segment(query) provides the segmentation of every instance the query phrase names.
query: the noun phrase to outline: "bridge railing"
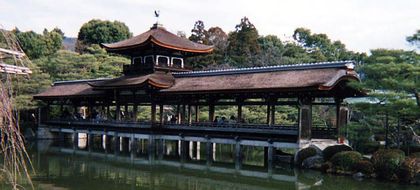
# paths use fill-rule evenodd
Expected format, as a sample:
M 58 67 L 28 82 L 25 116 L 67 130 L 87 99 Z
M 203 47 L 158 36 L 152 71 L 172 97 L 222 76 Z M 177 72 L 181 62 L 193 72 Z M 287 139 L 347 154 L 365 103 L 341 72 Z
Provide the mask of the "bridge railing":
M 143 128 L 149 128 L 154 126 L 162 128 L 175 129 L 206 129 L 219 129 L 223 130 L 230 129 L 256 129 L 265 130 L 298 131 L 298 124 L 278 125 L 257 124 L 239 123 L 226 123 L 222 124 L 210 122 L 203 122 L 181 123 L 155 123 L 139 121 L 127 121 L 105 120 L 93 120 L 89 119 L 77 120 L 65 120 L 61 119 L 59 120 L 50 120 L 44 123 L 49 124 L 54 124 L 70 126 L 74 127 L 81 126 L 87 126 L 116 127 Z M 337 137 L 337 129 L 335 128 L 328 127 L 324 125 L 312 125 L 312 137 L 315 138 L 329 138 L 329 139 Z

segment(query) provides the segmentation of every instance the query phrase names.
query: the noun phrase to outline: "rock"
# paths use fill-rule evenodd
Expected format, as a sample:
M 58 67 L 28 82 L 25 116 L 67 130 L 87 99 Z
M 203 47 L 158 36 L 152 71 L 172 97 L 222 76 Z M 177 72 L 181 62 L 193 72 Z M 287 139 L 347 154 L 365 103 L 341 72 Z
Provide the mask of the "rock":
M 354 150 L 350 147 L 346 145 L 333 145 L 335 146 L 330 146 L 324 149 L 323 152 L 324 160 L 328 161 L 329 160 L 336 154 L 340 152 L 346 151 L 350 151 Z
M 353 174 L 353 178 L 358 179 L 358 180 L 364 178 L 365 176 L 362 172 L 358 172 Z
M 367 175 L 370 175 L 374 173 L 374 167 L 372 163 L 368 160 L 363 160 L 359 161 L 359 162 L 355 164 L 354 169 L 356 172 L 360 172 Z
M 319 155 L 315 155 L 305 159 L 302 163 L 302 168 L 307 169 L 320 169 L 324 161 L 323 157 Z
M 309 148 L 305 148 L 296 153 L 296 155 L 295 162 L 297 166 L 301 166 L 303 161 L 308 158 L 313 156 L 317 155 L 317 151 L 316 148 L 312 147 L 307 147 Z

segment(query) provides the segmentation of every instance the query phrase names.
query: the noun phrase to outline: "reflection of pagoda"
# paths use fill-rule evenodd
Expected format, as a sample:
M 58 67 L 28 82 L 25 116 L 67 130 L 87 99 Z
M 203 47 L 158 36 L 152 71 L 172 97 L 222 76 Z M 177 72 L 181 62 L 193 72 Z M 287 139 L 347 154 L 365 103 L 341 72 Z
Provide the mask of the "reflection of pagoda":
M 122 41 L 110 44 L 102 44 L 103 47 L 109 52 L 125 55 L 131 57 L 131 65 L 124 67 L 124 74 L 128 75 L 132 74 L 149 73 L 156 71 L 189 71 L 184 64 L 184 58 L 187 57 L 212 52 L 213 48 L 209 46 L 192 42 L 187 39 L 179 37 L 169 32 L 163 27 L 158 24 L 154 24 L 149 31 L 146 32 L 132 38 Z

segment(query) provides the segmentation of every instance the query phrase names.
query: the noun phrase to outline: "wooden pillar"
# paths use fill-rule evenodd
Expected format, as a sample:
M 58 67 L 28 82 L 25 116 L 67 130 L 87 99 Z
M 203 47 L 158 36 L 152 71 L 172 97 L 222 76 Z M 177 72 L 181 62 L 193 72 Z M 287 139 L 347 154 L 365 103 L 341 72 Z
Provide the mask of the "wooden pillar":
M 240 141 L 238 138 L 235 145 L 235 168 L 236 170 L 240 170 L 242 167 L 242 152 L 241 148 Z
M 114 155 L 118 156 L 117 155 L 119 154 L 120 148 L 120 137 L 118 136 L 118 132 L 114 132 Z
M 110 115 L 111 117 L 110 111 L 110 107 L 109 103 L 106 107 L 106 115 L 108 119 L 112 119 L 111 118 Z
M 214 117 L 215 108 L 214 104 L 211 102 L 209 106 L 209 122 L 213 122 L 214 120 L 214 119 L 215 115 Z
M 128 119 L 129 118 L 128 109 L 128 104 L 127 102 L 124 106 L 124 116 L 125 118 L 123 119 Z
M 156 104 L 153 102 L 152 101 L 151 108 L 151 123 L 154 124 L 155 124 L 156 120 Z
M 271 175 L 273 170 L 273 164 L 274 152 L 274 148 L 272 142 L 269 142 L 269 146 L 266 148 L 268 149 L 267 156 L 267 164 L 268 174 Z
M 207 138 L 206 145 L 206 162 L 207 166 L 210 166 L 213 162 L 213 143 L 211 143 L 210 138 Z
M 199 106 L 200 105 L 195 105 L 195 122 L 198 123 L 199 121 L 200 110 L 198 109 L 200 109 Z
M 73 128 L 73 149 L 77 149 L 78 147 L 78 137 L 79 139 L 78 134 L 75 128 Z
M 311 139 L 312 118 L 312 98 L 303 98 L 299 100 L 300 104 L 299 117 L 299 134 L 298 139 L 300 144 L 301 142 L 301 140 L 308 141 Z
M 181 121 L 181 123 L 184 124 L 186 123 L 186 106 L 184 103 L 182 106 Z
M 271 125 L 271 119 L 270 114 L 271 116 L 270 112 L 271 114 L 271 107 L 270 103 L 267 103 L 266 118 L 266 123 L 267 125 Z
M 88 141 L 88 151 L 91 152 L 94 147 L 94 134 L 92 134 L 91 130 L 89 130 L 87 135 Z
M 163 104 L 160 104 L 159 107 L 159 122 L 162 126 L 164 123 L 164 108 Z
M 133 106 L 133 121 L 137 121 L 138 108 L 138 104 L 136 101 Z
M 178 103 L 176 110 L 177 122 L 176 120 L 177 124 L 179 124 L 181 123 L 181 117 L 180 106 Z
M 188 121 L 188 125 L 191 125 L 192 121 L 192 107 L 189 103 L 188 108 L 188 117 L 187 115 Z
M 237 123 L 241 123 L 242 121 L 242 108 L 243 100 L 241 99 L 239 99 L 237 100 L 238 106 L 237 119 Z
M 138 148 L 138 144 L 137 140 L 134 136 L 134 134 L 131 134 L 130 141 L 130 157 L 131 161 L 133 161 L 136 155 L 136 153 Z
M 276 109 L 275 111 L 275 105 L 272 105 L 271 108 L 270 112 L 271 111 L 270 115 L 271 113 L 270 118 L 270 123 L 271 125 L 275 125 L 275 113 Z

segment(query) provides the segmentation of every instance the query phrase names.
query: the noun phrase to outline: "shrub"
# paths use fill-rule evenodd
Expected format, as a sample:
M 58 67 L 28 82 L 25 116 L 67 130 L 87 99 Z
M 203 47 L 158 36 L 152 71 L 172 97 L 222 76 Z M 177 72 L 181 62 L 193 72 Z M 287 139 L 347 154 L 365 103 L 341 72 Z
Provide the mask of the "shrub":
M 410 182 L 414 182 L 415 178 L 417 173 L 420 173 L 420 158 L 408 157 L 402 163 L 398 171 L 398 177 L 400 181 L 408 183 Z
M 382 147 L 384 147 L 377 142 L 368 142 L 361 144 L 359 148 L 356 150 L 364 154 L 371 154 L 375 152 L 381 148 Z
M 332 162 L 334 168 L 338 170 L 348 171 L 352 171 L 355 169 L 355 165 L 362 160 L 362 156 L 359 152 L 353 151 L 344 151 L 336 154 L 332 157 L 330 161 Z
M 410 157 L 416 158 L 419 158 L 420 160 L 420 152 L 414 152 L 416 153 L 412 153 L 411 152 Z
M 330 146 L 324 149 L 323 152 L 324 160 L 328 161 L 329 160 L 333 157 L 336 153 L 346 151 L 352 151 L 352 148 L 346 145 L 333 145 L 335 146 Z
M 328 161 L 324 163 L 321 165 L 320 171 L 326 173 L 330 172 L 332 168 L 332 163 Z
M 296 163 L 299 167 L 303 164 L 302 163 L 305 159 L 316 155 L 317 153 L 316 149 L 313 147 L 310 147 L 303 149 L 298 152 L 297 155 L 297 159 Z
M 354 170 L 358 172 L 360 172 L 364 174 L 370 175 L 374 173 L 374 167 L 372 163 L 368 160 L 362 160 L 358 162 L 357 162 L 354 167 Z
M 371 159 L 375 169 L 378 175 L 378 177 L 390 180 L 395 180 L 396 178 L 396 173 L 399 167 L 404 160 L 405 156 L 403 151 L 396 149 L 381 149 L 374 153 Z

